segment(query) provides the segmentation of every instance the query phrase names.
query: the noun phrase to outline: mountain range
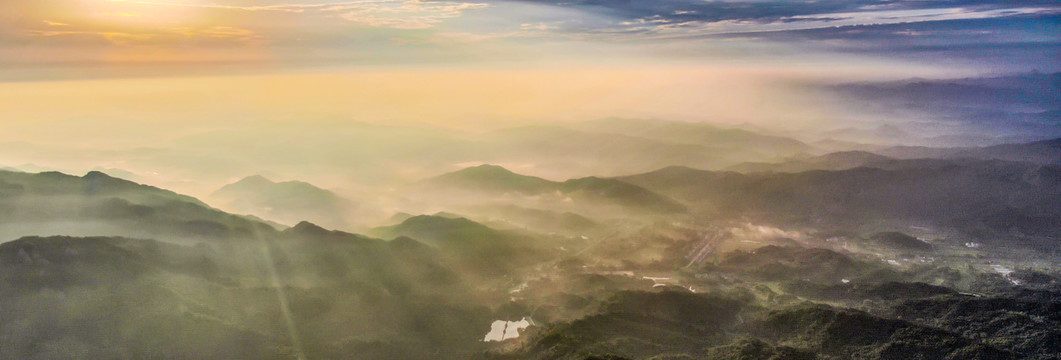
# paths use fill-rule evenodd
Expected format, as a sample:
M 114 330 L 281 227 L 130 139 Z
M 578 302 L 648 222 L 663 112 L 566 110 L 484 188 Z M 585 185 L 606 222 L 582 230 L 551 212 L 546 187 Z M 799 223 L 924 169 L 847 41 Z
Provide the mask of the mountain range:
M 497 165 L 479 165 L 425 180 L 421 183 L 433 188 L 451 189 L 490 194 L 513 194 L 525 196 L 555 196 L 564 201 L 571 201 L 577 204 L 587 203 L 591 205 L 614 206 L 633 211 L 657 213 L 676 213 L 685 211 L 685 206 L 673 200 L 637 186 L 612 178 L 589 177 L 557 182 L 536 177 L 517 174 Z
M 748 163 L 725 172 L 674 166 L 618 177 L 592 176 L 560 181 L 520 174 L 494 164 L 470 167 L 418 181 L 391 203 L 398 215 L 361 235 L 308 218 L 333 219 L 349 203 L 337 194 L 303 182 L 276 182 L 254 175 L 219 190 L 217 195 L 249 206 L 251 216 L 224 212 L 196 198 L 92 171 L 81 176 L 0 171 L 0 283 L 0 359 L 120 358 L 275 359 L 308 358 L 359 359 L 908 359 L 912 354 L 935 359 L 1049 359 L 1057 355 L 1061 276 L 1055 266 L 1061 216 L 1061 166 L 1048 157 L 1055 145 L 1051 141 L 941 152 L 916 160 L 865 152 L 788 156 L 778 163 Z M 504 341 L 486 341 L 499 323 Z M 431 212 L 401 208 L 429 205 Z
M 211 194 L 210 199 L 232 212 L 249 214 L 283 223 L 292 224 L 305 220 L 312 221 L 333 228 L 350 228 L 349 220 L 354 214 L 357 204 L 332 192 L 301 181 L 274 182 L 260 175 L 247 177 L 223 187 Z

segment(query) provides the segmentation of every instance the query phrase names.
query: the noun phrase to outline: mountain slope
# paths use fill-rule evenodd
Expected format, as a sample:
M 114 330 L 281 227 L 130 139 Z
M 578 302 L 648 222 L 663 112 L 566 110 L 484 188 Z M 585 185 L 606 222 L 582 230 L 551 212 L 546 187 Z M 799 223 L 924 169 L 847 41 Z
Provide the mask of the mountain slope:
M 960 334 L 902 320 L 882 318 L 861 311 L 809 305 L 764 312 L 724 296 L 663 291 L 654 293 L 622 292 L 603 304 L 598 312 L 581 319 L 552 326 L 534 335 L 527 345 L 512 353 L 493 355 L 489 359 L 557 359 L 572 360 L 595 359 L 704 359 L 806 360 L 824 358 L 881 360 L 914 358 L 925 359 L 1014 359 L 1014 354 Z
M 453 187 L 460 187 L 491 192 L 514 192 L 532 195 L 556 189 L 556 183 L 551 181 L 536 177 L 517 174 L 500 166 L 485 164 L 479 166 L 471 167 L 432 178 L 426 181 L 435 185 Z
M 483 162 L 534 163 L 539 173 L 560 177 L 584 176 L 591 174 L 611 174 L 637 172 L 669 165 L 686 164 L 697 166 L 713 166 L 734 163 L 730 156 L 757 156 L 757 152 L 746 147 L 729 152 L 704 144 L 679 143 L 662 139 L 651 139 L 639 136 L 606 132 L 581 130 L 557 126 L 530 126 L 497 130 L 484 135 Z
M 864 151 L 845 151 L 807 158 L 791 158 L 781 163 L 742 163 L 726 169 L 743 173 L 760 172 L 800 172 L 814 170 L 843 170 L 862 166 L 875 167 L 879 164 L 893 160 L 888 157 Z
M 711 124 L 660 120 L 609 118 L 581 123 L 576 125 L 579 129 L 644 137 L 656 140 L 689 144 L 706 145 L 730 150 L 752 148 L 762 152 L 767 156 L 782 155 L 789 155 L 812 150 L 810 146 L 797 140 L 775 136 L 764 135 L 746 130 L 722 128 Z
M 564 182 L 555 182 L 535 177 L 517 174 L 496 165 L 479 165 L 425 180 L 421 183 L 431 188 L 452 189 L 476 193 L 495 194 L 517 194 L 525 196 L 536 195 L 561 195 L 560 200 L 567 196 L 576 203 L 585 203 L 590 206 L 617 206 L 632 210 L 662 213 L 672 213 L 685 211 L 684 206 L 664 196 L 659 195 L 641 187 L 611 178 L 588 177 L 568 180 Z
M 219 202 L 225 208 L 234 212 L 251 214 L 275 221 L 291 224 L 304 220 L 309 220 L 332 228 L 345 228 L 348 224 L 347 219 L 356 206 L 352 201 L 345 199 L 330 191 L 322 189 L 311 184 L 298 181 L 274 182 L 259 175 L 247 177 L 223 187 L 212 194 L 210 198 Z
M 455 359 L 474 348 L 481 335 L 478 329 L 489 327 L 490 314 L 470 305 L 480 295 L 431 248 L 404 237 L 390 242 L 325 229 L 306 223 L 254 242 L 235 242 L 180 246 L 149 240 L 106 237 L 30 237 L 0 244 L 0 307 L 5 315 L 0 318 L 0 359 L 105 358 L 130 356 L 142 358 L 179 359 L 188 356 L 200 359 L 292 359 L 299 349 L 311 358 L 352 358 L 342 350 L 371 345 L 375 357 L 359 351 L 357 358 L 386 359 L 401 355 L 406 358 L 439 358 L 434 352 L 410 353 L 402 348 L 446 348 L 443 356 Z M 284 317 L 296 324 L 301 343 L 293 343 Z
M 204 359 L 282 359 L 292 357 L 291 348 L 267 330 L 234 323 L 231 313 L 194 299 L 213 289 L 215 297 L 218 285 L 194 270 L 208 270 L 205 262 L 182 263 L 182 258 L 195 259 L 194 250 L 186 248 L 170 253 L 171 248 L 156 242 L 115 238 L 31 237 L 0 244 L 0 268 L 4 274 L 0 288 L 0 303 L 5 315 L 0 319 L 1 359 L 109 358 L 120 357 L 174 359 L 186 356 Z M 245 304 L 252 307 L 255 301 L 247 297 Z M 181 284 L 181 294 L 174 290 L 175 284 Z
M 1061 203 L 1050 199 L 1061 198 L 1061 179 L 1058 166 L 998 161 L 943 161 L 935 166 L 902 168 L 895 170 L 860 168 L 837 171 L 812 171 L 797 173 L 770 173 L 748 174 L 704 171 L 686 168 L 667 168 L 649 173 L 623 177 L 619 179 L 695 204 L 697 210 L 728 217 L 747 216 L 763 220 L 791 223 L 825 225 L 847 224 L 856 227 L 869 222 L 899 221 L 957 228 L 971 236 L 991 238 L 990 233 L 1006 233 L 1036 243 L 1035 247 L 1045 250 L 1054 248 L 1045 242 L 1061 234 L 1053 225 L 1061 221 Z
M 685 211 L 686 207 L 668 198 L 638 186 L 611 178 L 586 177 L 588 178 L 573 179 L 566 181 L 559 185 L 562 192 L 576 198 L 585 198 L 595 202 L 605 202 L 614 203 L 628 208 L 641 209 L 663 213 L 677 213 Z
M 1042 164 L 1050 164 L 1057 165 L 1061 164 L 1061 138 L 1026 143 L 1010 144 L 1004 144 L 985 147 L 968 147 L 946 148 L 917 147 L 907 146 L 887 148 L 875 151 L 880 154 L 891 157 L 908 159 L 917 158 L 939 158 L 943 159 L 968 158 L 1000 160 L 1020 162 L 1032 162 Z
M 116 178 L 94 171 L 80 177 L 53 172 L 35 174 L 0 171 L 0 216 L 0 237 L 13 238 L 28 235 L 104 235 L 161 238 L 172 240 L 214 239 L 248 237 L 274 231 L 270 225 L 213 209 L 197 199 L 169 191 Z
M 442 253 L 480 273 L 501 274 L 511 270 L 540 260 L 546 246 L 540 240 L 523 233 L 497 230 L 464 218 L 452 218 L 428 215 L 422 215 L 409 218 L 397 225 L 372 229 L 372 234 L 389 239 L 403 237 L 409 237 L 439 249 Z

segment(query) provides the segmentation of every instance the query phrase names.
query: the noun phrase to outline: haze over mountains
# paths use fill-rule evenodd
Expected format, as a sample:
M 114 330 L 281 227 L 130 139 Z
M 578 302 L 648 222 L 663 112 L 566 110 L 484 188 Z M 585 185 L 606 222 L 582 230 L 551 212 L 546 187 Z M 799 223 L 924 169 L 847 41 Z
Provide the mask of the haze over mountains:
M 0 360 L 106 359 L 243 360 L 1061 360 L 1061 5 L 1057 1 L 907 0 L 644 0 L 634 1 L 306 0 L 0 1 Z
M 951 359 L 1056 359 L 1061 295 L 1061 141 L 1046 132 L 1003 135 L 974 146 L 967 134 L 941 141 L 916 124 L 865 123 L 860 126 L 812 132 L 665 120 L 609 118 L 600 120 L 471 131 L 453 129 L 330 123 L 308 128 L 266 124 L 252 132 L 220 127 L 142 147 L 83 149 L 64 144 L 9 143 L 0 148 L 8 165 L 0 177 L 0 359 L 124 358 L 181 359 L 775 359 Z M 1006 111 L 1039 117 L 1027 129 L 1049 123 L 1050 83 L 1020 78 L 843 85 L 836 89 L 898 107 L 914 99 L 892 94 L 898 89 L 932 97 L 938 92 L 956 91 L 940 111 L 966 114 L 1010 104 Z M 1012 95 L 996 93 L 1016 84 Z M 983 104 L 970 111 L 961 104 Z
M 19 237 L 29 235 L 77 235 L 100 234 L 134 237 L 150 237 L 162 240 L 181 241 L 203 238 L 225 238 L 235 236 L 247 236 L 272 226 L 248 218 L 221 212 L 194 198 L 169 191 L 116 178 L 94 171 L 80 177 L 54 172 L 33 174 L 16 172 L 0 172 L 0 186 L 3 190 L 0 208 L 5 214 L 0 229 L 7 237 Z
M 805 155 L 806 143 L 782 142 L 770 150 L 793 153 L 779 161 L 735 164 L 727 171 L 668 166 L 636 174 L 551 180 L 495 165 L 477 165 L 435 174 L 357 200 L 301 181 L 278 182 L 252 175 L 223 187 L 209 197 L 232 214 L 188 196 L 93 171 L 81 176 L 0 171 L 0 232 L 10 240 L 0 244 L 3 359 L 142 357 L 147 358 L 551 359 L 746 358 L 760 359 L 903 358 L 915 353 L 942 359 L 1048 359 L 1057 354 L 1055 308 L 1061 305 L 1058 242 L 1061 236 L 1061 148 L 1055 141 L 944 149 L 904 148 Z M 501 341 L 484 341 L 496 321 L 528 323 Z M 688 124 L 662 124 L 660 128 L 689 131 Z M 360 217 L 365 206 L 376 207 L 377 216 Z M 773 138 L 748 135 L 743 141 L 777 141 Z M 688 134 L 692 143 L 704 134 Z
M 376 189 L 419 180 L 472 165 L 495 164 L 519 173 L 559 180 L 596 176 L 611 177 L 651 171 L 668 166 L 686 166 L 717 171 L 748 162 L 774 162 L 793 157 L 818 156 L 840 151 L 868 151 L 896 158 L 981 157 L 977 154 L 962 155 L 983 143 L 1024 143 L 1057 138 L 1050 121 L 1020 122 L 1043 127 L 1016 137 L 988 131 L 995 139 L 971 138 L 964 141 L 944 141 L 924 136 L 936 132 L 915 122 L 866 120 L 844 122 L 844 126 L 792 129 L 743 124 L 716 125 L 711 123 L 639 118 L 609 118 L 591 121 L 548 122 L 527 126 L 464 129 L 416 125 L 384 125 L 343 121 L 316 120 L 310 128 L 282 122 L 261 122 L 249 132 L 246 127 L 222 124 L 144 135 L 144 142 L 118 141 L 96 147 L 92 136 L 83 136 L 72 142 L 30 138 L 0 144 L 0 164 L 23 171 L 55 170 L 78 173 L 96 170 L 206 198 L 219 188 L 255 173 L 269 178 L 302 180 L 358 202 L 379 193 Z M 1005 99 L 1033 94 L 1020 109 L 1046 109 L 1052 105 L 1051 95 L 1057 91 L 1051 80 L 1056 74 L 1031 74 L 1035 81 L 1024 85 L 1018 78 L 952 80 L 958 83 L 984 83 L 983 96 L 998 97 L 1012 86 L 1016 94 Z M 863 96 L 857 104 L 881 102 L 906 93 L 887 84 L 859 83 L 815 90 L 861 94 L 844 86 L 889 89 L 891 95 Z M 994 157 L 1012 161 L 1037 160 L 1057 155 L 1048 151 L 997 149 Z M 954 101 L 970 107 L 1000 103 L 956 94 Z M 845 135 L 874 130 L 881 136 L 863 138 Z M 947 83 L 947 80 L 924 80 L 928 83 Z M 906 98 L 905 103 L 914 104 L 915 98 Z M 925 94 L 922 98 L 938 98 Z
M 1058 126 L 1061 122 L 1061 73 L 1033 73 L 1002 76 L 956 79 L 916 79 L 879 83 L 857 83 L 834 86 L 831 90 L 844 100 L 839 103 L 856 111 L 873 114 L 882 118 L 922 119 L 899 124 L 905 131 L 893 126 L 891 131 L 872 134 L 854 132 L 830 134 L 841 140 L 894 144 L 912 133 L 930 134 L 929 139 L 932 144 L 954 146 L 971 140 L 977 143 L 1011 143 L 1060 137 L 1061 133 Z
M 322 225 L 334 228 L 348 228 L 350 219 L 355 215 L 357 204 L 332 192 L 302 181 L 274 182 L 260 175 L 254 175 L 224 186 L 211 194 L 210 198 L 222 206 L 238 213 L 254 214 L 261 217 L 289 224 L 293 224 L 305 220 L 310 220 Z
M 685 207 L 675 201 L 642 188 L 616 179 L 592 177 L 573 179 L 562 182 L 554 182 L 535 177 L 516 174 L 502 167 L 493 165 L 481 165 L 427 179 L 423 184 L 434 190 L 453 190 L 500 195 L 513 194 L 536 198 L 537 201 L 550 201 L 546 198 L 553 197 L 552 201 L 580 206 L 584 203 L 594 207 L 616 207 L 628 211 L 639 211 L 643 213 L 673 213 L 685 211 Z M 563 208 L 562 204 L 555 204 L 552 208 Z

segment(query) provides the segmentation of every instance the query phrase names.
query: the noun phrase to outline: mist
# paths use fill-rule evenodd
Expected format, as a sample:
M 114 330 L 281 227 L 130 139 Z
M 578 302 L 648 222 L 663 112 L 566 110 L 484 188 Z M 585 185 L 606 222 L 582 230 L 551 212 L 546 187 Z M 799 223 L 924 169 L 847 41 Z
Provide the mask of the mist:
M 1056 359 L 1061 352 L 1061 246 L 1061 85 L 1057 3 L 1015 3 L 895 1 L 404 1 L 42 1 L 0 3 L 0 359 L 384 359 L 565 360 Z

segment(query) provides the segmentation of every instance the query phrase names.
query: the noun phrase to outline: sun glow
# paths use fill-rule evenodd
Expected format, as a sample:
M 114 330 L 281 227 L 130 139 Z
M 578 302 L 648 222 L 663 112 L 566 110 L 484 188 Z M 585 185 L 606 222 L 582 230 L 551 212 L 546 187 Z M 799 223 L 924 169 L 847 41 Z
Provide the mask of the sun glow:
M 171 26 L 183 24 L 187 25 L 202 21 L 201 12 L 197 8 L 198 2 L 188 2 L 160 3 L 136 1 L 114 0 L 106 0 L 102 1 L 94 1 L 90 7 L 94 10 L 86 14 L 91 20 L 118 25 L 125 25 L 142 26 L 148 28 L 159 26 Z

